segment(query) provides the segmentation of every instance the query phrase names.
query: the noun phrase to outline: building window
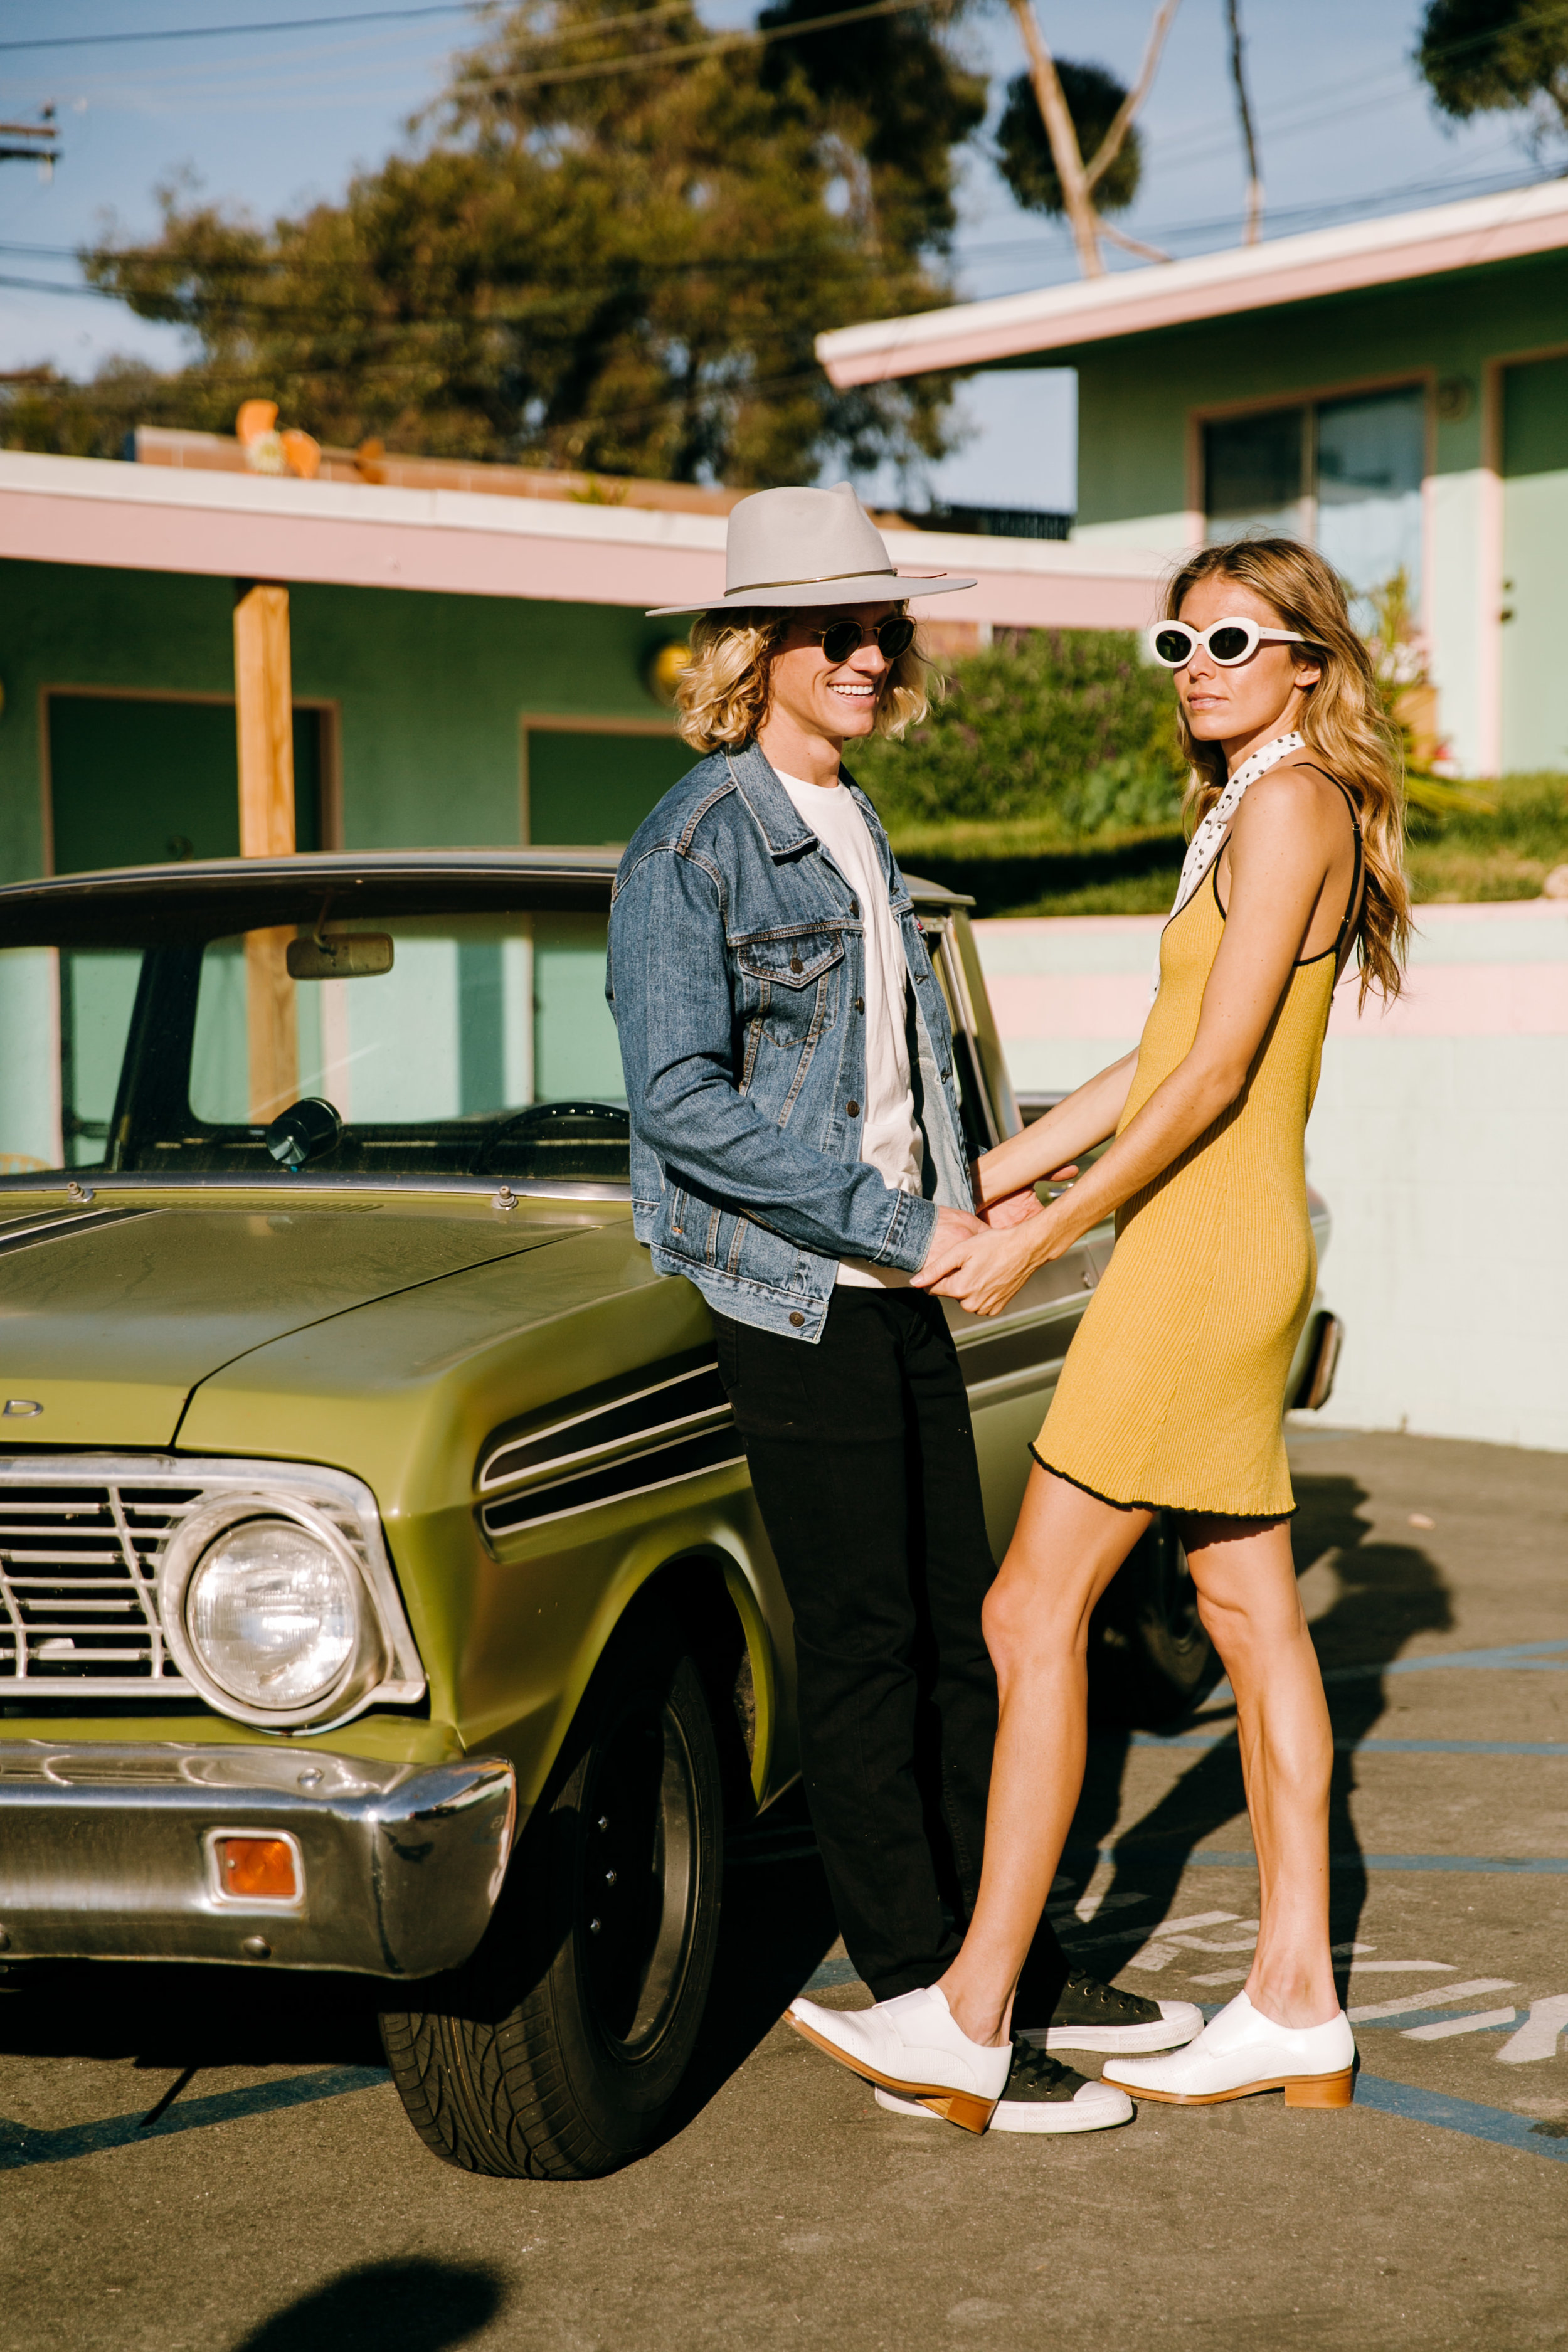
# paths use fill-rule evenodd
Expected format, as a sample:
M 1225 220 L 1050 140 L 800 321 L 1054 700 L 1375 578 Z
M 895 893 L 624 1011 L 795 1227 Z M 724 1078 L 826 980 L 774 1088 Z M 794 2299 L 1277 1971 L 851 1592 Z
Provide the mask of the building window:
M 1205 510 L 1210 541 L 1269 532 L 1297 536 L 1318 547 L 1354 590 L 1363 595 L 1405 570 L 1413 610 L 1419 610 L 1422 567 L 1422 481 L 1425 467 L 1425 392 L 1416 387 L 1213 420 L 1205 425 Z

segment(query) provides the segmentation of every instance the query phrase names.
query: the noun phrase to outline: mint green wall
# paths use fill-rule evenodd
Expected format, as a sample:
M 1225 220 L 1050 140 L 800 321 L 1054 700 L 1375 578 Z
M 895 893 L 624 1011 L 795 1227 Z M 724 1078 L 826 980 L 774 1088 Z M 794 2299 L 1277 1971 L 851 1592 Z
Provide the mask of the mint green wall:
M 294 695 L 340 704 L 344 837 L 348 848 L 510 844 L 520 839 L 520 715 L 524 712 L 658 719 L 640 676 L 645 656 L 671 632 L 620 607 L 300 585 L 290 593 Z M 0 561 L 0 876 L 5 881 L 38 874 L 44 863 L 40 690 L 47 686 L 101 686 L 166 694 L 233 692 L 232 589 L 228 580 Z
M 1301 303 L 1086 347 L 1053 355 L 1079 370 L 1079 526 L 1089 530 L 1183 511 L 1187 504 L 1187 435 L 1191 410 L 1310 393 L 1426 371 L 1469 377 L 1474 394 L 1468 417 L 1436 426 L 1435 468 L 1439 475 L 1479 467 L 1481 461 L 1480 379 L 1486 361 L 1568 340 L 1568 257 L 1560 255 Z
M 1483 462 L 1483 377 L 1488 362 L 1568 342 L 1568 255 L 1559 254 L 1306 302 L 1054 353 L 1079 371 L 1079 492 L 1076 537 L 1177 551 L 1188 542 L 1188 499 L 1201 488 L 1187 475 L 1193 412 L 1299 395 L 1320 395 L 1415 375 L 1465 379 L 1470 391 L 1467 414 L 1434 421 L 1426 499 L 1427 599 L 1422 614 L 1431 675 L 1439 691 L 1440 727 L 1462 772 L 1485 773 L 1497 765 L 1568 764 L 1568 707 L 1541 664 L 1527 656 L 1526 631 L 1511 645 L 1503 624 L 1501 698 L 1493 686 L 1498 615 L 1487 594 L 1489 508 Z M 1568 520 L 1568 482 L 1555 471 L 1507 482 L 1505 573 L 1529 575 L 1531 604 L 1550 634 L 1561 631 L 1566 600 L 1558 552 Z

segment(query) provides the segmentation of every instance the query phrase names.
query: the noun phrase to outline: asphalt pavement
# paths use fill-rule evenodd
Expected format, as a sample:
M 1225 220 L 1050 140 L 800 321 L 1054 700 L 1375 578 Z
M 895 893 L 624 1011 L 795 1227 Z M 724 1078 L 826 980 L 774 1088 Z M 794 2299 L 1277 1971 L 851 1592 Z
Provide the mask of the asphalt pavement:
M 1568 2340 L 1568 1456 L 1307 1428 L 1294 1434 L 1298 1559 L 1337 1726 L 1332 1916 L 1363 2069 L 1349 2112 L 1286 2111 L 1278 2095 L 1192 2112 L 1144 2106 L 1126 2128 L 1059 2141 L 970 2135 L 878 2111 L 868 2090 L 776 2023 L 787 1999 L 808 1982 L 847 2006 L 867 1999 L 840 1953 L 804 1813 L 788 1800 L 733 1849 L 719 1983 L 691 2096 L 666 2144 L 612 2179 L 571 2186 L 474 2179 L 442 2166 L 417 2143 L 382 2069 L 366 1990 L 348 1980 L 131 1966 L 16 1968 L 0 1977 L 0 2336 L 5 2352 L 593 2352 L 829 2345 L 837 2352 L 989 2344 L 1074 2352 L 1126 2345 L 1266 2352 L 1539 2347 Z M 1223 1685 L 1175 1738 L 1100 1738 L 1057 1897 L 1064 1936 L 1131 1990 L 1219 2004 L 1243 1981 L 1258 1904 L 1228 1701 Z

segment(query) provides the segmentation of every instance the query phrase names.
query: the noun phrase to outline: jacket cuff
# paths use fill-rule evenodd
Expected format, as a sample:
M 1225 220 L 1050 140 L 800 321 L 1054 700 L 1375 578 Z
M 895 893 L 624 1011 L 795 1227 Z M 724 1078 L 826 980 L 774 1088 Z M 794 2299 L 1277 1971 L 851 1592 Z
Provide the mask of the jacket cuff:
M 875 1261 L 910 1273 L 919 1272 L 930 1250 L 936 1224 L 937 1202 L 917 1195 L 901 1192 L 895 1195 L 895 1206 L 889 1225 Z

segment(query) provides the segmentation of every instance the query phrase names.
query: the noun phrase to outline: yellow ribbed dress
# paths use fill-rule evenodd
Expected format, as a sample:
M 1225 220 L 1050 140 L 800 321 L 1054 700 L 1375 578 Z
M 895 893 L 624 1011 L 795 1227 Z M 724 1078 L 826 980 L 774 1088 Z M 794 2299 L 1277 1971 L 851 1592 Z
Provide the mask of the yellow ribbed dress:
M 1034 1454 L 1041 1465 L 1110 1502 L 1247 1517 L 1284 1516 L 1295 1507 L 1281 1426 L 1287 1374 L 1315 1292 L 1317 1263 L 1306 1194 L 1304 1129 L 1314 1098 L 1336 970 L 1336 949 L 1298 964 L 1241 1096 L 1196 1141 L 1118 1213 L 1116 1251 L 1074 1338 Z M 1162 935 L 1159 992 L 1144 1029 L 1119 1133 L 1193 1046 L 1206 982 L 1225 929 L 1215 870 Z

